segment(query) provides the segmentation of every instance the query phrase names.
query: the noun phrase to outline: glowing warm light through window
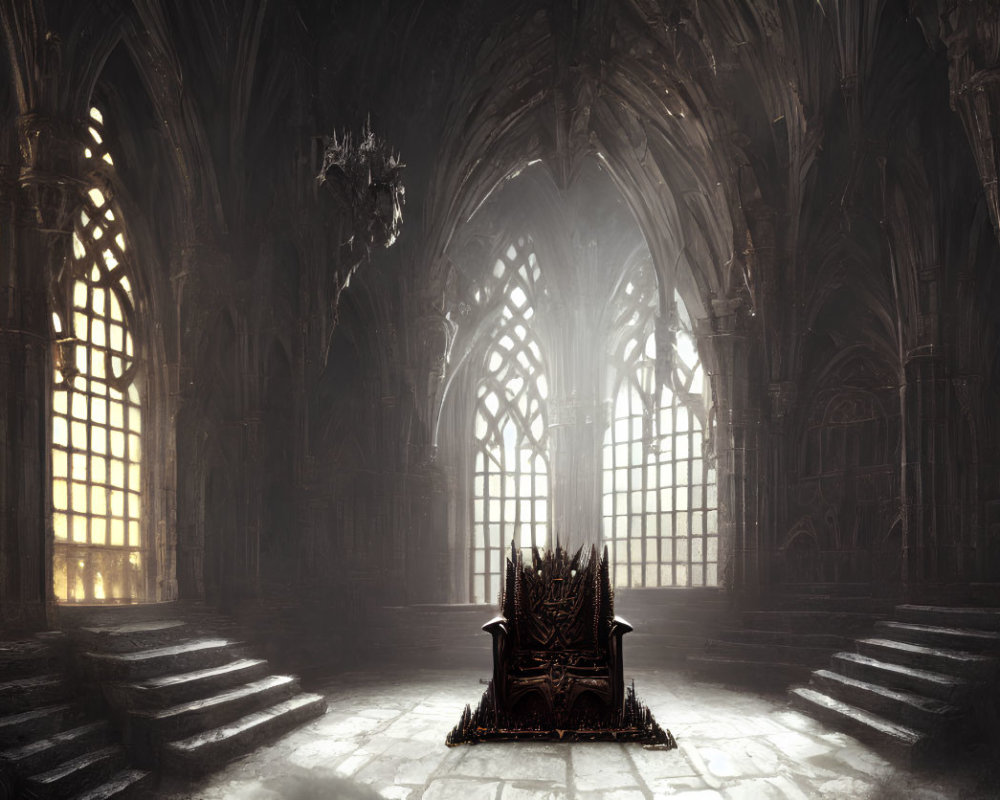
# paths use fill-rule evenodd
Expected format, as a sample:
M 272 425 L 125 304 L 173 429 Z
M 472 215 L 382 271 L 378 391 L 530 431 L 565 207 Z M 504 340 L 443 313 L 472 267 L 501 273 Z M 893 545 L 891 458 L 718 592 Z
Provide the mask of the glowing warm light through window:
M 548 546 L 549 514 L 549 468 L 546 408 L 548 388 L 541 351 L 531 329 L 532 301 L 541 274 L 534 254 L 523 255 L 513 244 L 495 265 L 492 276 L 501 279 L 507 276 L 500 319 L 485 357 L 485 375 L 477 387 L 474 421 L 475 457 L 473 480 L 473 535 L 470 595 L 474 603 L 489 603 L 498 601 L 506 549 L 512 541 L 523 548 Z M 518 245 L 523 249 L 529 245 L 521 239 Z
M 131 328 L 132 290 L 124 271 L 126 262 L 126 237 L 105 193 L 96 187 L 86 194 L 72 238 L 75 278 L 70 289 L 71 306 L 68 319 L 53 318 L 53 328 L 72 357 L 56 369 L 53 399 L 52 440 L 52 500 L 55 543 L 54 576 L 56 597 L 63 601 L 118 601 L 134 599 L 139 593 L 141 494 L 141 415 L 139 391 L 133 380 L 135 354 Z M 110 163 L 100 129 L 103 120 L 97 108 L 92 110 L 90 157 Z
M 619 587 L 689 586 L 717 585 L 718 579 L 718 538 L 716 468 L 704 455 L 705 433 L 704 374 L 682 299 L 675 293 L 676 317 L 671 327 L 673 341 L 669 385 L 656 386 L 655 284 L 650 271 L 637 270 L 634 279 L 626 284 L 620 298 L 623 335 L 614 355 L 617 381 L 613 402 L 613 418 L 605 436 L 602 509 L 604 539 L 609 548 L 614 584 Z

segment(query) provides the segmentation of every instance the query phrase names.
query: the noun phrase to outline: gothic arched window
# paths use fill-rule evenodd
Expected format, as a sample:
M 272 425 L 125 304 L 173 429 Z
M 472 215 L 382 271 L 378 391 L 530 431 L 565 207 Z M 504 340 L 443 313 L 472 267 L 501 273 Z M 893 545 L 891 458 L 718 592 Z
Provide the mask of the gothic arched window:
M 494 602 L 498 597 L 506 549 L 513 540 L 519 547 L 547 546 L 549 525 L 549 467 L 546 402 L 548 386 L 542 353 L 532 327 L 540 269 L 528 243 L 521 239 L 493 265 L 494 286 L 502 293 L 499 319 L 485 352 L 485 370 L 477 385 L 474 421 L 473 530 L 470 595 L 473 602 L 483 603 Z
M 619 333 L 612 355 L 615 378 L 612 418 L 604 440 L 603 497 L 603 530 L 618 587 L 695 586 L 717 584 L 718 539 L 715 467 L 704 457 L 706 418 L 703 396 L 705 378 L 691 331 L 690 319 L 678 293 L 674 293 L 674 311 L 656 332 L 656 283 L 650 267 L 641 266 L 631 271 L 617 298 L 615 328 Z M 657 338 L 668 351 L 657 359 Z
M 60 288 L 64 293 L 64 315 L 53 314 L 53 325 L 59 340 L 53 396 L 52 453 L 52 493 L 54 538 L 54 589 L 58 600 L 76 602 L 135 600 L 143 594 L 142 581 L 140 394 L 136 381 L 135 314 L 128 267 L 128 245 L 118 206 L 96 185 L 85 196 L 76 217 L 72 239 L 72 260 Z M 86 157 L 97 173 L 114 165 L 105 145 L 102 115 L 92 108 Z

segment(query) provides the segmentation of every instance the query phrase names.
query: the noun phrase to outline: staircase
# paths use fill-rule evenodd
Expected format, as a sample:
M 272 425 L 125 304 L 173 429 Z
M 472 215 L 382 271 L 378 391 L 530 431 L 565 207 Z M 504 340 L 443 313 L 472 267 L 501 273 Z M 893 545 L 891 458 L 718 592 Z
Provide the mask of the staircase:
M 873 634 L 855 641 L 853 650 L 835 653 L 828 668 L 813 671 L 809 686 L 795 687 L 790 694 L 797 705 L 906 763 L 919 763 L 936 754 L 955 749 L 995 723 L 1000 673 L 1000 609 L 902 605 L 896 607 L 891 619 L 876 622 Z
M 147 769 L 181 773 L 204 773 L 216 769 L 220 764 L 247 753 L 284 732 L 325 712 L 326 702 L 321 696 L 301 692 L 295 677 L 271 674 L 266 661 L 248 656 L 240 642 L 226 632 L 226 621 L 203 614 L 184 614 L 184 607 L 165 604 L 158 607 L 137 608 L 131 615 L 122 610 L 83 621 L 71 630 L 82 680 L 101 694 L 124 735 L 124 740 L 135 763 Z
M 724 627 L 708 637 L 700 652 L 689 655 L 686 662 L 687 671 L 698 679 L 716 681 L 764 692 L 783 692 L 793 683 L 806 681 L 811 671 L 827 662 L 833 652 L 849 646 L 856 636 L 868 632 L 877 621 L 891 613 L 892 603 L 875 595 L 871 583 L 822 583 L 817 584 L 787 584 L 777 593 L 765 599 L 763 608 L 744 612 L 736 618 L 740 624 Z
M 134 797 L 148 787 L 153 779 L 148 771 L 131 768 L 126 751 L 107 721 L 96 717 L 74 699 L 74 686 L 66 670 L 65 641 L 57 633 L 26 640 L 0 643 L 0 763 L 5 777 L 0 780 L 0 798 L 104 800 Z

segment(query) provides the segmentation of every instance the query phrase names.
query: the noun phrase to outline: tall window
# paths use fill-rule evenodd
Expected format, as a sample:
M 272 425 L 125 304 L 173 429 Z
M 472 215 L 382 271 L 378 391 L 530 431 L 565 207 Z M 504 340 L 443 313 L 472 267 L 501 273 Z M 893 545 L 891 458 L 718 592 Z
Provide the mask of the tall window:
M 142 596 L 140 435 L 141 431 L 140 393 L 135 381 L 137 364 L 133 336 L 134 308 L 127 268 L 127 243 L 119 211 L 98 187 L 89 190 L 75 221 L 70 279 L 63 286 L 68 295 L 68 319 L 54 313 L 53 322 L 60 344 L 54 381 L 52 443 L 54 558 L 54 587 L 57 598 L 67 602 L 126 601 Z M 100 169 L 110 169 L 113 160 L 105 147 L 101 113 L 92 108 L 86 157 Z
M 718 550 L 715 468 L 704 457 L 705 404 L 703 399 L 704 375 L 692 335 L 690 320 L 680 296 L 674 293 L 675 312 L 661 329 L 660 346 L 670 348 L 657 359 L 656 310 L 656 282 L 649 266 L 634 269 L 617 297 L 618 316 L 615 327 L 621 334 L 612 356 L 617 386 L 613 396 L 613 418 L 605 436 L 603 482 L 603 534 L 610 551 L 616 587 L 692 586 L 717 585 Z M 664 385 L 657 387 L 658 368 Z
M 499 320 L 485 354 L 485 374 L 477 385 L 474 422 L 475 460 L 473 483 L 473 537 L 470 594 L 473 602 L 495 602 L 498 598 L 506 548 L 514 541 L 519 547 L 548 546 L 549 508 L 548 440 L 546 418 L 547 383 L 541 350 L 531 329 L 540 270 L 529 243 L 522 239 L 494 264 L 494 284 L 502 293 Z M 480 290 L 476 300 L 484 299 Z

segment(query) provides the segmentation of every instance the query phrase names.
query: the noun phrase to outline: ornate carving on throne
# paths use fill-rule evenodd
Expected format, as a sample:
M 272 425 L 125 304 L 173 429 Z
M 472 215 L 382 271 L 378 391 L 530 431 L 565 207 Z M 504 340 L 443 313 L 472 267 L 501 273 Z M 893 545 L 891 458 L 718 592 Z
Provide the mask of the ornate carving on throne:
M 506 566 L 506 580 L 501 602 L 501 614 L 482 627 L 493 636 L 493 676 L 475 712 L 467 705 L 460 721 L 447 738 L 447 745 L 493 740 L 538 739 L 635 741 L 668 748 L 677 746 L 671 734 L 657 724 L 648 708 L 638 701 L 632 686 L 626 690 L 623 673 L 622 637 L 633 629 L 626 621 L 614 615 L 606 550 L 600 560 L 594 547 L 585 559 L 580 548 L 572 557 L 559 546 L 542 554 L 535 548 L 528 564 L 514 545 Z

